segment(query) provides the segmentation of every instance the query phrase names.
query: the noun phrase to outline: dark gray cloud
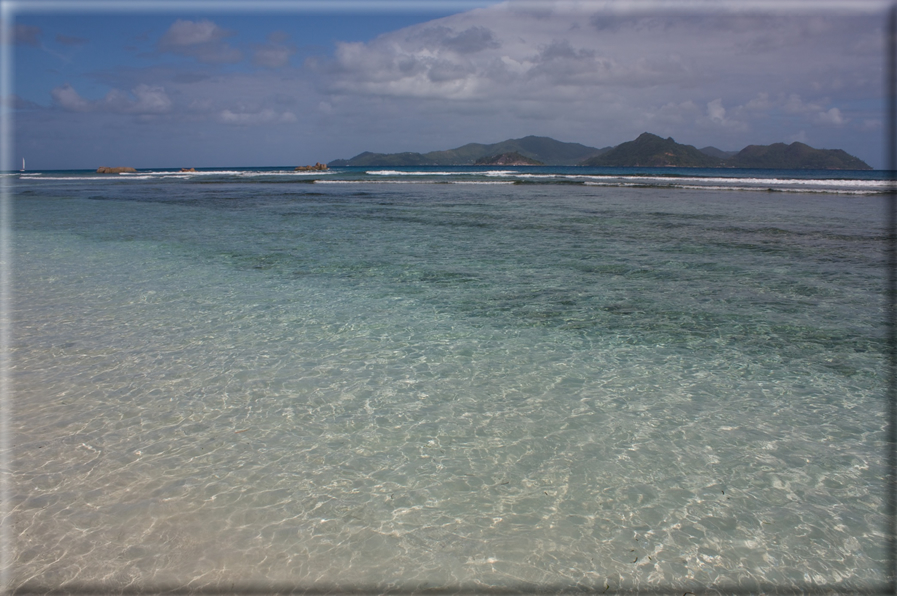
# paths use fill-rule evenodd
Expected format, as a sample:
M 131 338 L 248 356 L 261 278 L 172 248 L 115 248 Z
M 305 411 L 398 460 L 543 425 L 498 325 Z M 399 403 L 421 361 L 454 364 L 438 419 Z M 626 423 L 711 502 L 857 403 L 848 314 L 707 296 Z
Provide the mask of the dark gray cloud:
M 612 60 L 598 56 L 595 50 L 587 49 L 574 49 L 567 40 L 553 40 L 548 44 L 542 47 L 539 52 L 528 59 L 533 64 L 526 74 L 526 78 L 533 81 L 541 79 L 540 84 L 561 85 L 573 85 L 596 84 L 602 81 L 608 81 L 613 76 L 614 64 Z
M 501 45 L 495 38 L 492 31 L 485 27 L 480 26 L 476 26 L 465 29 L 456 35 L 447 36 L 443 43 L 446 47 L 460 53 L 465 54 L 479 52 L 486 49 L 497 49 Z
M 437 48 L 446 49 L 459 54 L 473 54 L 488 49 L 500 48 L 500 44 L 490 29 L 482 26 L 473 26 L 457 32 L 447 26 L 425 27 L 408 37 L 410 42 L 419 44 L 420 47 Z
M 464 80 L 473 73 L 473 69 L 468 65 L 458 63 L 447 60 L 437 60 L 427 66 L 426 71 L 426 76 L 431 82 L 438 83 L 442 83 L 452 81 Z

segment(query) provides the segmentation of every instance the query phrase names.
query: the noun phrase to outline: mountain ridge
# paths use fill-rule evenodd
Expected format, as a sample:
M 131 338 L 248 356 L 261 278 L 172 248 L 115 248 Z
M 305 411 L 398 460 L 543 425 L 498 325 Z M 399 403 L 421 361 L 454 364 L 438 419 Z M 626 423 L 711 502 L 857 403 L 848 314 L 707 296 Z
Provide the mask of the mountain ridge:
M 524 156 L 516 152 L 510 152 L 482 158 L 475 161 L 473 165 L 497 165 L 520 166 L 531 166 L 546 165 L 541 162 Z
M 724 161 L 702 152 L 693 146 L 676 143 L 671 137 L 665 139 L 647 132 L 642 134 L 635 140 L 622 143 L 611 150 L 600 155 L 583 161 L 578 165 L 597 167 L 690 167 L 710 168 L 719 167 Z
M 505 154 L 512 154 L 550 166 L 633 167 L 753 168 L 762 169 L 819 169 L 872 170 L 868 164 L 840 149 L 816 149 L 800 142 L 765 145 L 750 145 L 739 151 L 725 151 L 709 146 L 702 149 L 678 143 L 671 137 L 664 139 L 654 134 L 645 132 L 635 139 L 612 147 L 597 148 L 575 143 L 566 143 L 547 137 L 530 136 L 489 144 L 471 143 L 452 149 L 423 153 L 407 152 L 388 154 L 363 152 L 348 160 L 340 159 L 329 162 L 328 167 L 353 166 L 456 166 L 475 165 Z
M 603 149 L 587 146 L 577 143 L 569 143 L 558 141 L 549 137 L 531 136 L 507 140 L 492 144 L 469 143 L 454 149 L 418 153 L 408 152 L 388 154 L 363 152 L 347 160 L 335 160 L 326 164 L 331 167 L 348 166 L 364 166 L 473 165 L 477 160 L 507 153 L 517 153 L 527 158 L 549 165 L 573 165 L 610 149 L 610 146 Z

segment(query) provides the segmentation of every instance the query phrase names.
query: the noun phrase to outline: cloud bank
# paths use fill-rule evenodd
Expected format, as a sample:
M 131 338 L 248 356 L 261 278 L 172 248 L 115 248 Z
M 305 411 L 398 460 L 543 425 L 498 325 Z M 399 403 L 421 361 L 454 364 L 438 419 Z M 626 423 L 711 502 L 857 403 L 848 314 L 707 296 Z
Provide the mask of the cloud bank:
M 716 131 L 719 138 L 733 138 L 736 133 L 758 132 L 767 121 L 789 115 L 803 126 L 844 126 L 853 120 L 846 115 L 854 104 L 880 95 L 880 25 L 872 16 L 829 14 L 819 16 L 740 14 L 725 5 L 709 14 L 623 15 L 590 9 L 588 2 L 563 9 L 549 3 L 544 11 L 533 10 L 531 4 L 505 3 L 388 33 L 368 43 L 340 43 L 332 60 L 310 60 L 307 66 L 320 76 L 323 93 L 366 101 L 379 97 L 396 101 L 431 100 L 430 109 L 451 110 L 466 102 L 469 110 L 485 113 L 499 104 L 504 112 L 524 119 L 542 118 L 590 121 L 633 123 L 623 135 L 630 135 L 640 127 L 661 126 L 659 133 L 691 130 Z
M 60 87 L 54 88 L 51 93 L 54 102 L 61 109 L 72 112 L 97 112 L 142 115 L 157 115 L 167 113 L 171 111 L 173 103 L 162 87 L 153 87 L 142 84 L 132 89 L 130 94 L 116 89 L 109 92 L 103 99 L 91 101 L 82 98 L 71 85 L 67 84 Z
M 155 39 L 147 38 L 139 62 L 91 71 L 82 79 L 75 77 L 54 81 L 42 108 L 37 97 L 21 97 L 11 104 L 34 121 L 54 115 L 52 136 L 58 139 L 79 120 L 93 124 L 72 135 L 73 143 L 101 117 L 123 131 L 152 121 L 164 138 L 227 139 L 234 152 L 226 161 L 236 163 L 239 148 L 254 147 L 260 163 L 278 163 L 261 157 L 276 147 L 315 147 L 300 161 L 313 162 L 351 156 L 365 150 L 384 152 L 436 150 L 472 142 L 492 142 L 533 134 L 597 146 L 615 145 L 646 131 L 687 143 L 731 149 L 798 138 L 817 147 L 842 148 L 874 163 L 881 136 L 883 20 L 877 14 L 828 12 L 812 15 L 737 12 L 737 3 L 705 4 L 703 13 L 676 12 L 654 13 L 617 10 L 622 4 L 518 2 L 514 0 L 394 30 L 367 41 L 341 40 L 337 31 L 332 52 L 308 51 L 293 24 L 311 15 L 272 18 L 266 31 L 257 29 L 250 38 L 236 21 L 174 19 L 163 26 Z M 15 40 L 23 51 L 47 51 L 41 41 L 44 34 L 66 48 L 99 47 L 100 40 L 30 25 L 15 28 Z

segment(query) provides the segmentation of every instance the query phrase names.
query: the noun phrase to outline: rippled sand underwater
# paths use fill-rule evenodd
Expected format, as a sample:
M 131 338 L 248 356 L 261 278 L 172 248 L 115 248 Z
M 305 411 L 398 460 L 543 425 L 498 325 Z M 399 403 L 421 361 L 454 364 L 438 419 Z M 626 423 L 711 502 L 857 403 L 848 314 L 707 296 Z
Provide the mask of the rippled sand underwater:
M 790 195 L 710 190 L 497 185 L 260 185 L 253 183 L 108 185 L 87 181 L 21 188 L 15 203 L 13 484 L 14 586 L 33 588 L 65 586 L 339 586 L 406 589 L 467 586 L 691 590 L 709 586 L 877 589 L 885 579 L 883 282 L 881 197 Z

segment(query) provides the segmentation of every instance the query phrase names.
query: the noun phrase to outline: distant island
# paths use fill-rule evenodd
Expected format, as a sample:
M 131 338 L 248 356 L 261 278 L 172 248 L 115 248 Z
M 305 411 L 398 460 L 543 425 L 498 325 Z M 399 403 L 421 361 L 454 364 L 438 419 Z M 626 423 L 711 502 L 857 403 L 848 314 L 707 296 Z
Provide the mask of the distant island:
M 612 147 L 596 148 L 574 143 L 565 143 L 546 137 L 529 136 L 519 139 L 512 139 L 490 145 L 471 143 L 458 148 L 421 154 L 411 152 L 388 154 L 365 152 L 347 160 L 335 160 L 326 164 L 331 167 L 348 166 L 371 166 L 530 165 L 610 167 L 686 167 L 711 168 L 806 169 L 872 170 L 868 164 L 840 149 L 816 149 L 800 142 L 790 144 L 750 145 L 738 152 L 721 150 L 711 146 L 700 149 L 646 132 L 634 140 Z
M 648 133 L 644 133 L 633 141 L 623 143 L 600 155 L 585 160 L 579 165 L 601 167 L 624 167 L 631 166 L 664 167 L 729 168 L 872 170 L 870 166 L 861 160 L 841 150 L 816 149 L 799 142 L 788 145 L 781 143 L 766 146 L 751 145 L 732 155 L 710 146 L 699 150 L 693 146 L 676 143 L 672 138 L 664 138 Z
M 576 165 L 585 160 L 611 148 L 600 149 L 579 144 L 562 142 L 546 137 L 529 136 L 519 139 L 513 139 L 493 144 L 471 143 L 454 149 L 424 153 L 404 153 L 386 154 L 365 152 L 347 160 L 337 160 L 327 163 L 329 167 L 348 166 L 421 166 L 474 165 L 477 160 L 514 153 L 548 166 Z

